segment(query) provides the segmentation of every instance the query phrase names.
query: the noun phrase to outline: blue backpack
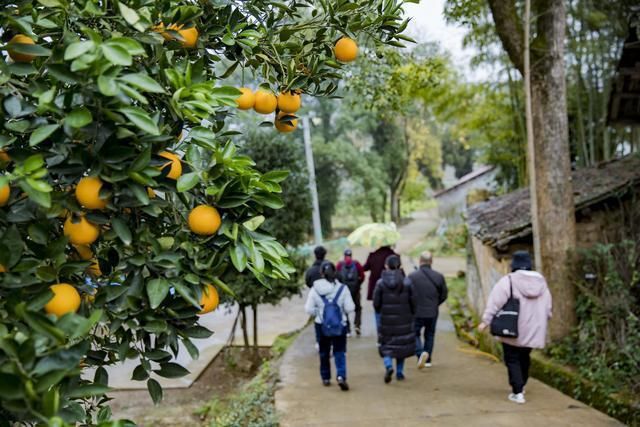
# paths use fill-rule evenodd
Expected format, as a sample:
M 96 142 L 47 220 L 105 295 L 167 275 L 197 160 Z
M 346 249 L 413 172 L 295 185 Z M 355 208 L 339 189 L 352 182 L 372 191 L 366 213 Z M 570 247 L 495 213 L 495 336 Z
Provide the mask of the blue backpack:
M 342 312 L 338 304 L 339 298 L 345 286 L 342 284 L 340 288 L 333 299 L 329 300 L 324 296 L 320 295 L 321 298 L 324 304 L 323 317 L 323 321 L 321 326 L 323 335 L 329 337 L 334 337 L 341 336 L 344 332 L 344 326 L 342 323 Z

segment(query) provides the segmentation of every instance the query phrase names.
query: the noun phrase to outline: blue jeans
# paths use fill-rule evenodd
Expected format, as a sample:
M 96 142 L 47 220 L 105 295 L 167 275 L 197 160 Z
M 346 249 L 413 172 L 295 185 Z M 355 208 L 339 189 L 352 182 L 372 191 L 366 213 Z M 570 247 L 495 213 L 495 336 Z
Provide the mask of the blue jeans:
M 433 318 L 415 318 L 414 327 L 416 338 L 416 354 L 418 358 L 423 351 L 428 352 L 429 356 L 427 362 L 431 363 L 435 337 L 437 318 L 437 316 Z M 424 327 L 424 341 L 421 340 L 421 332 Z
M 329 380 L 331 377 L 331 365 L 330 361 L 332 347 L 333 349 L 333 355 L 338 378 L 339 377 L 346 379 L 346 345 L 347 341 L 346 334 L 346 326 L 342 335 L 335 337 L 328 337 L 323 335 L 321 324 L 315 323 L 316 336 L 318 336 L 320 364 L 320 375 L 323 380 Z
M 396 361 L 396 375 L 399 376 L 403 376 L 404 363 L 405 359 L 401 358 L 397 358 Z M 384 365 L 386 369 L 393 368 L 393 358 L 389 356 L 384 356 L 383 359 Z

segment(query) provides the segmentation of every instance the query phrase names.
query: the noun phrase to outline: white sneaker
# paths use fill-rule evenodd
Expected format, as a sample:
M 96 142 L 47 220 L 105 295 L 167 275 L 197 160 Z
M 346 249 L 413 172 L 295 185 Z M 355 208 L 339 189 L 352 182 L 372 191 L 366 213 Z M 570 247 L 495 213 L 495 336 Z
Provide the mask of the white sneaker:
M 427 368 L 428 368 L 432 367 L 432 363 L 430 362 L 426 362 L 424 366 Z
M 418 369 L 422 369 L 424 367 L 429 356 L 429 353 L 425 351 L 423 351 L 420 355 L 417 363 Z
M 526 402 L 526 401 L 523 393 L 513 394 L 515 393 L 510 393 L 508 397 L 509 400 L 516 403 L 521 404 L 527 403 Z

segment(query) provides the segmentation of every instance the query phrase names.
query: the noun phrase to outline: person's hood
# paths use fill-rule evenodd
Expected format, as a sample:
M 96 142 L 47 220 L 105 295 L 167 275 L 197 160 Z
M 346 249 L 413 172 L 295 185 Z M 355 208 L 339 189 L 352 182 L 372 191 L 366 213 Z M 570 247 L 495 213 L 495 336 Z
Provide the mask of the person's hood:
M 324 260 L 317 260 L 317 259 L 313 262 L 313 266 L 318 266 L 323 265 L 321 264 L 325 262 Z
M 547 288 L 546 282 L 543 276 L 539 273 L 534 271 L 518 270 L 512 274 L 513 276 L 513 285 L 517 287 L 520 293 L 527 298 L 534 299 L 541 296 Z
M 323 278 L 322 278 L 315 281 L 313 286 L 316 291 L 319 295 L 324 296 L 331 294 L 336 287 L 337 283 L 338 284 L 337 280 L 335 283 L 330 282 Z
M 381 275 L 381 279 L 384 285 L 385 286 L 390 289 L 395 289 L 403 283 L 404 277 L 400 270 L 384 270 Z

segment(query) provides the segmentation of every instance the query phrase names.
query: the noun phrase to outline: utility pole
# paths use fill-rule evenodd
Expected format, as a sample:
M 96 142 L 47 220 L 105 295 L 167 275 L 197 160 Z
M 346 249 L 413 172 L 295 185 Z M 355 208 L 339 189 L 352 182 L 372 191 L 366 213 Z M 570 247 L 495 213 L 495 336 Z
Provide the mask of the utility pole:
M 542 264 L 539 220 L 537 202 L 536 170 L 535 145 L 533 128 L 532 105 L 531 83 L 530 52 L 531 0 L 525 0 L 524 30 L 523 75 L 524 80 L 525 100 L 526 133 L 527 139 L 527 156 L 528 160 L 527 167 L 529 174 L 530 185 L 531 215 L 535 268 L 537 271 L 542 272 Z
M 320 245 L 322 242 L 322 236 L 319 205 L 318 197 L 315 174 L 315 167 L 313 153 L 311 144 L 310 127 L 310 121 L 308 116 L 302 117 L 303 129 L 303 135 L 308 172 L 309 172 L 309 187 L 312 200 L 313 214 L 312 212 L 315 245 Z

